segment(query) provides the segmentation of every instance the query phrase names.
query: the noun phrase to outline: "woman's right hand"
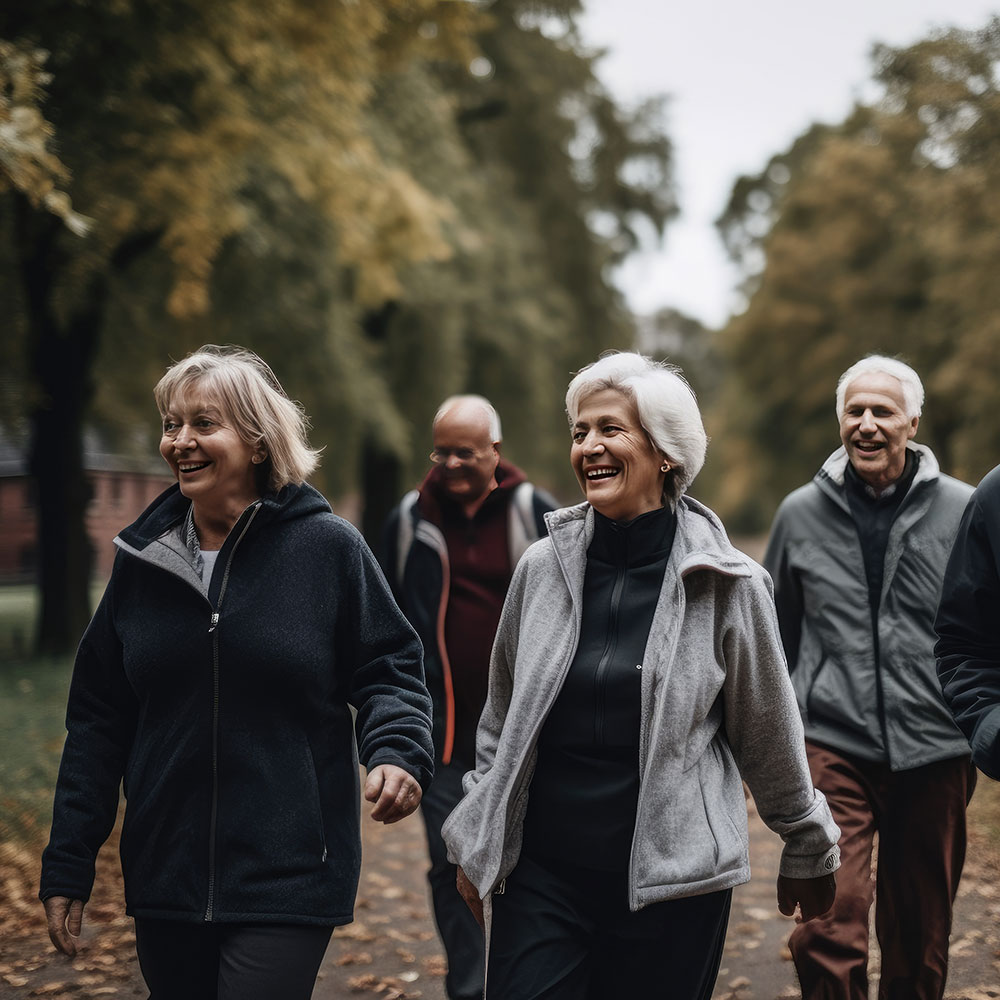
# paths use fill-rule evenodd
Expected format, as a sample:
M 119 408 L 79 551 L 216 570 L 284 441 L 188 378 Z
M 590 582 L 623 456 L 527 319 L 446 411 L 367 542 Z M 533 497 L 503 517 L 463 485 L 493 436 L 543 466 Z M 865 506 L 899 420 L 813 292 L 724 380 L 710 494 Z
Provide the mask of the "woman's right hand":
M 51 896 L 43 902 L 46 916 L 48 933 L 51 941 L 58 951 L 72 958 L 77 954 L 77 941 L 81 932 L 84 901 L 60 896 Z
M 485 927 L 484 920 L 483 903 L 476 888 L 459 865 L 457 868 L 456 883 L 458 891 L 470 909 L 481 928 Z

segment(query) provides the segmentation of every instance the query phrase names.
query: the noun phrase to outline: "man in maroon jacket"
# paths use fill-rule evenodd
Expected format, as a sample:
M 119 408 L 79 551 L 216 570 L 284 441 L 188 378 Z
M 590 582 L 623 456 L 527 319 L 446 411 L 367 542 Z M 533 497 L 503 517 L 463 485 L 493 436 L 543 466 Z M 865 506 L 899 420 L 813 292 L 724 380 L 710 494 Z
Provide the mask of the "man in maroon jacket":
M 382 552 L 382 564 L 399 605 L 423 641 L 426 679 L 434 704 L 435 777 L 421 800 L 432 864 L 429 874 L 436 922 L 448 957 L 447 993 L 451 1000 L 481 998 L 483 989 L 483 933 L 455 888 L 455 867 L 449 863 L 439 829 L 462 794 L 461 777 L 475 766 L 475 732 L 486 694 L 489 662 L 495 632 L 514 566 L 528 545 L 546 532 L 542 515 L 556 506 L 551 498 L 528 482 L 520 469 L 501 458 L 501 420 L 490 403 L 481 396 L 455 396 L 442 403 L 433 422 L 432 466 L 419 489 L 407 494 L 388 518 Z

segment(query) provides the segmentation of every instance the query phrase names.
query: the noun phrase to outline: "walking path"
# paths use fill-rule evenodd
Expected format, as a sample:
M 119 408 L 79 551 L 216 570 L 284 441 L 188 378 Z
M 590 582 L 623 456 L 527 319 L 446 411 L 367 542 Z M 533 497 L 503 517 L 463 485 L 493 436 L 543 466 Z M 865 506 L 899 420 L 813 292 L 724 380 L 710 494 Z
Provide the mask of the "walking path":
M 444 961 L 429 911 L 425 875 L 427 867 L 423 829 L 419 816 L 387 828 L 364 820 L 365 857 L 354 923 L 336 930 L 313 995 L 316 1000 L 363 1000 L 366 996 L 392 1000 L 444 1000 Z M 72 962 L 56 954 L 47 942 L 41 911 L 34 894 L 37 883 L 37 853 L 0 844 L 0 998 L 46 997 L 50 1000 L 147 996 L 135 961 L 131 923 L 124 915 L 116 835 L 101 853 L 94 896 L 87 908 L 83 952 Z M 791 1000 L 799 995 L 785 941 L 794 923 L 777 912 L 774 886 L 781 841 L 758 820 L 751 804 L 751 859 L 754 880 L 735 891 L 730 927 L 714 1000 Z M 947 1000 L 1000 1000 L 1000 855 L 973 836 L 955 910 Z M 1000 785 L 982 777 L 969 813 L 979 830 L 1000 816 Z
M 365 823 L 365 859 L 355 923 L 336 930 L 314 994 L 315 1000 L 355 1000 L 368 994 L 394 1000 L 446 1000 L 443 984 L 444 961 L 429 912 L 425 875 L 427 865 L 422 824 L 413 818 L 388 828 Z M 750 802 L 752 882 L 736 889 L 724 956 L 714 1000 L 790 1000 L 800 995 L 786 942 L 795 921 L 778 914 L 775 887 L 781 841 L 760 822 Z M 972 841 L 956 906 L 950 966 L 947 1000 L 1000 1000 L 1000 860 Z M 877 974 L 877 952 L 875 948 L 871 965 L 873 981 Z

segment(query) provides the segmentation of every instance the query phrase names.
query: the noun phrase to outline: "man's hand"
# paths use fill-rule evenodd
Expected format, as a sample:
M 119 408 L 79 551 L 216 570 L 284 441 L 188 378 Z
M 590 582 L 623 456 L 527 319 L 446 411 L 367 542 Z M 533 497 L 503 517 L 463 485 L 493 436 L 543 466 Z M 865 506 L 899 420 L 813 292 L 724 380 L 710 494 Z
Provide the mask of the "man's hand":
M 457 866 L 456 886 L 463 899 L 470 909 L 481 928 L 485 928 L 483 908 L 483 903 L 476 888 L 466 875 L 462 868 Z
M 364 796 L 367 801 L 376 803 L 370 815 L 373 820 L 389 824 L 399 821 L 413 812 L 419 804 L 422 796 L 420 785 L 415 778 L 402 768 L 392 765 L 379 765 L 368 774 L 364 789 Z
M 777 881 L 778 908 L 781 913 L 792 917 L 798 904 L 801 913 L 796 922 L 804 922 L 824 914 L 832 907 L 836 892 L 836 876 L 832 873 L 814 878 L 800 879 L 779 875 Z
M 77 954 L 77 940 L 81 933 L 84 902 L 78 899 L 71 899 L 61 896 L 52 896 L 45 900 L 43 904 L 45 911 L 49 936 L 53 944 L 58 951 L 72 958 Z

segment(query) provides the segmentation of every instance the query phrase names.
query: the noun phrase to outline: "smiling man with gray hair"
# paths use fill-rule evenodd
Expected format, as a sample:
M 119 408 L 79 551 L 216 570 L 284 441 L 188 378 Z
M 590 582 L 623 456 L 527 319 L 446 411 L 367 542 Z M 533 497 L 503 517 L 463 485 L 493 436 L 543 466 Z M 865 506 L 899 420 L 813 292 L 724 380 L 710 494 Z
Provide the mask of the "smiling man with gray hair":
M 976 780 L 967 744 L 943 702 L 935 671 L 933 623 L 948 555 L 972 487 L 941 473 L 932 450 L 914 442 L 925 392 L 916 371 L 896 359 L 872 355 L 854 364 L 839 379 L 836 397 L 841 443 L 810 483 L 789 494 L 778 509 L 764 561 L 773 578 L 782 639 L 803 719 L 813 781 L 825 794 L 842 833 L 836 902 L 826 916 L 796 926 L 789 942 L 805 1000 L 868 1000 L 869 910 L 875 898 L 875 927 L 882 954 L 879 996 L 941 1000 L 945 986 L 952 907 L 964 861 L 966 833 L 965 810 Z M 872 872 L 873 837 L 880 836 L 876 876 Z

